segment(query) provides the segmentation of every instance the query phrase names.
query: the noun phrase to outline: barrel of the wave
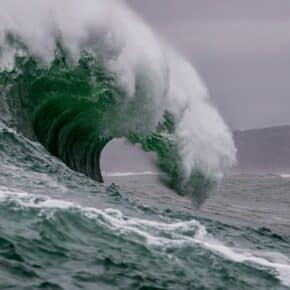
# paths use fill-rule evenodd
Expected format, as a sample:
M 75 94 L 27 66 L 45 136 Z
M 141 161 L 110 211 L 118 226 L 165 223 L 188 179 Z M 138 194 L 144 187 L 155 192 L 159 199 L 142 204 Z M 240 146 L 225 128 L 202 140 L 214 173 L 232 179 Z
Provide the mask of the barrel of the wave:
M 83 173 L 96 180 L 103 181 L 100 168 L 100 155 L 105 145 L 111 139 L 99 137 L 101 133 L 95 120 L 95 111 L 90 109 L 88 105 L 69 99 L 70 108 L 62 105 L 64 104 L 57 99 L 49 101 L 41 106 L 35 113 L 34 122 L 34 131 L 39 141 L 47 148 L 49 152 L 58 157 L 74 170 Z
M 84 62 L 80 62 L 78 66 L 74 67 L 67 66 L 64 62 L 55 61 L 49 69 L 41 71 L 39 76 L 33 81 L 29 91 L 30 95 L 29 97 L 33 105 L 33 129 L 36 137 L 47 149 L 51 153 L 65 162 L 68 166 L 74 170 L 85 174 L 95 180 L 102 182 L 103 180 L 100 168 L 100 156 L 104 147 L 113 137 L 107 132 L 104 117 L 107 111 L 115 107 L 115 95 L 113 83 L 113 79 L 104 73 L 100 67 L 99 71 L 94 71 L 94 81 L 92 86 L 92 73 L 86 66 Z

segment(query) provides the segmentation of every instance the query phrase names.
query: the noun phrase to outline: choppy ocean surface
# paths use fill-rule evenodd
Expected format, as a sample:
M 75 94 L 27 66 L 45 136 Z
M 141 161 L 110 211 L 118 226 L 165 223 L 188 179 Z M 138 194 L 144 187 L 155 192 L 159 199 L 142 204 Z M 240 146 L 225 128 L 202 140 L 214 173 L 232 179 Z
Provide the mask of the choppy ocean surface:
M 157 175 L 117 176 L 106 176 L 106 185 L 101 185 L 82 175 L 74 172 L 48 153 L 41 145 L 29 141 L 19 134 L 3 126 L 0 133 L 0 289 L 144 289 L 290 289 L 290 180 L 279 176 L 269 175 L 237 175 L 226 178 L 199 210 L 195 209 L 189 199 L 182 197 L 161 186 Z

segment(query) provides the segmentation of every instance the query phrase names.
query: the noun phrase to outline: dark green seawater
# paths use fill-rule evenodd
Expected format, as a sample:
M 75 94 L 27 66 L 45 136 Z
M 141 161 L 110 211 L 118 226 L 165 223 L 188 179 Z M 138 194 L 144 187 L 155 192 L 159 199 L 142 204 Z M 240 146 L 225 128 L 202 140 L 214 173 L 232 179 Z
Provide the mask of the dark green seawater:
M 195 209 L 189 199 L 180 196 L 161 185 L 157 176 L 139 176 L 105 177 L 105 186 L 83 175 L 73 171 L 46 151 L 39 143 L 32 142 L 4 125 L 0 125 L 0 289 L 102 289 L 146 290 L 153 289 L 221 289 L 290 289 L 290 181 L 274 175 L 236 175 L 225 179 L 214 191 L 212 195 L 199 209 Z

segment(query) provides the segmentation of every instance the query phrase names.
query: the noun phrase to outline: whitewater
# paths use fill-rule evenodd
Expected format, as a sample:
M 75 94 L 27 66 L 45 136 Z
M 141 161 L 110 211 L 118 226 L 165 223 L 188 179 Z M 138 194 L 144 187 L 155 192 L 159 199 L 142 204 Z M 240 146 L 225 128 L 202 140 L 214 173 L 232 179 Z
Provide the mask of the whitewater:
M 161 169 L 169 175 L 169 185 L 183 194 L 193 194 L 196 188 L 200 189 L 212 184 L 224 174 L 235 162 L 235 148 L 230 131 L 211 102 L 206 88 L 191 64 L 165 45 L 140 18 L 121 1 L 95 1 L 87 0 L 84 4 L 77 1 L 65 1 L 59 4 L 53 1 L 48 2 L 30 1 L 23 7 L 16 1 L 3 1 L 0 30 L 1 64 L 1 85 L 5 108 L 10 107 L 7 119 L 32 138 L 38 139 L 52 154 L 57 156 L 73 169 L 101 181 L 102 177 L 99 164 L 102 150 L 112 138 L 125 137 L 131 142 L 141 144 L 146 151 L 153 151 L 157 153 Z M 31 11 L 38 11 L 37 15 L 31 16 Z M 22 92 L 16 96 L 19 85 Z M 18 109 L 19 103 L 24 104 Z
M 290 186 L 287 180 L 279 177 L 243 176 L 228 177 L 236 161 L 236 151 L 231 132 L 211 100 L 208 90 L 191 63 L 168 45 L 122 0 L 87 0 L 39 1 L 1 0 L 0 8 L 0 289 L 127 289 L 151 290 L 172 289 L 288 289 L 290 285 L 290 250 L 288 194 Z M 103 150 L 112 139 L 125 138 L 132 144 L 139 144 L 144 151 L 156 154 L 159 171 L 129 172 L 102 172 L 100 163 Z M 255 201 L 246 203 L 254 195 Z

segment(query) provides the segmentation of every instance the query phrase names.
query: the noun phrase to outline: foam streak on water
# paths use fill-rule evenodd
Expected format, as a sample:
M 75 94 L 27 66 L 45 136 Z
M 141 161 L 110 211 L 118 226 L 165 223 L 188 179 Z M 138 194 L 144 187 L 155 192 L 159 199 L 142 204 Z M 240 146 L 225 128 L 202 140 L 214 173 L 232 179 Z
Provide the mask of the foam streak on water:
M 44 212 L 49 209 L 53 211 L 45 213 L 50 218 L 52 218 L 54 210 L 75 210 L 79 211 L 86 217 L 104 225 L 116 234 L 139 243 L 146 243 L 150 249 L 161 251 L 166 253 L 166 249 L 173 248 L 181 248 L 190 245 L 196 246 L 197 245 L 218 255 L 236 263 L 244 263 L 253 267 L 270 271 L 279 278 L 284 285 L 290 286 L 290 258 L 274 252 L 257 252 L 247 249 L 229 247 L 213 237 L 208 233 L 205 227 L 198 220 L 192 220 L 184 222 L 173 222 L 175 223 L 160 222 L 124 216 L 120 210 L 112 209 L 99 210 L 95 208 L 83 207 L 74 203 L 57 199 L 53 199 L 43 196 L 32 195 L 24 192 L 11 191 L 11 189 L 4 188 L 0 188 L 0 202 L 5 203 L 10 202 L 15 203 L 15 207 L 26 208 L 36 208 Z

